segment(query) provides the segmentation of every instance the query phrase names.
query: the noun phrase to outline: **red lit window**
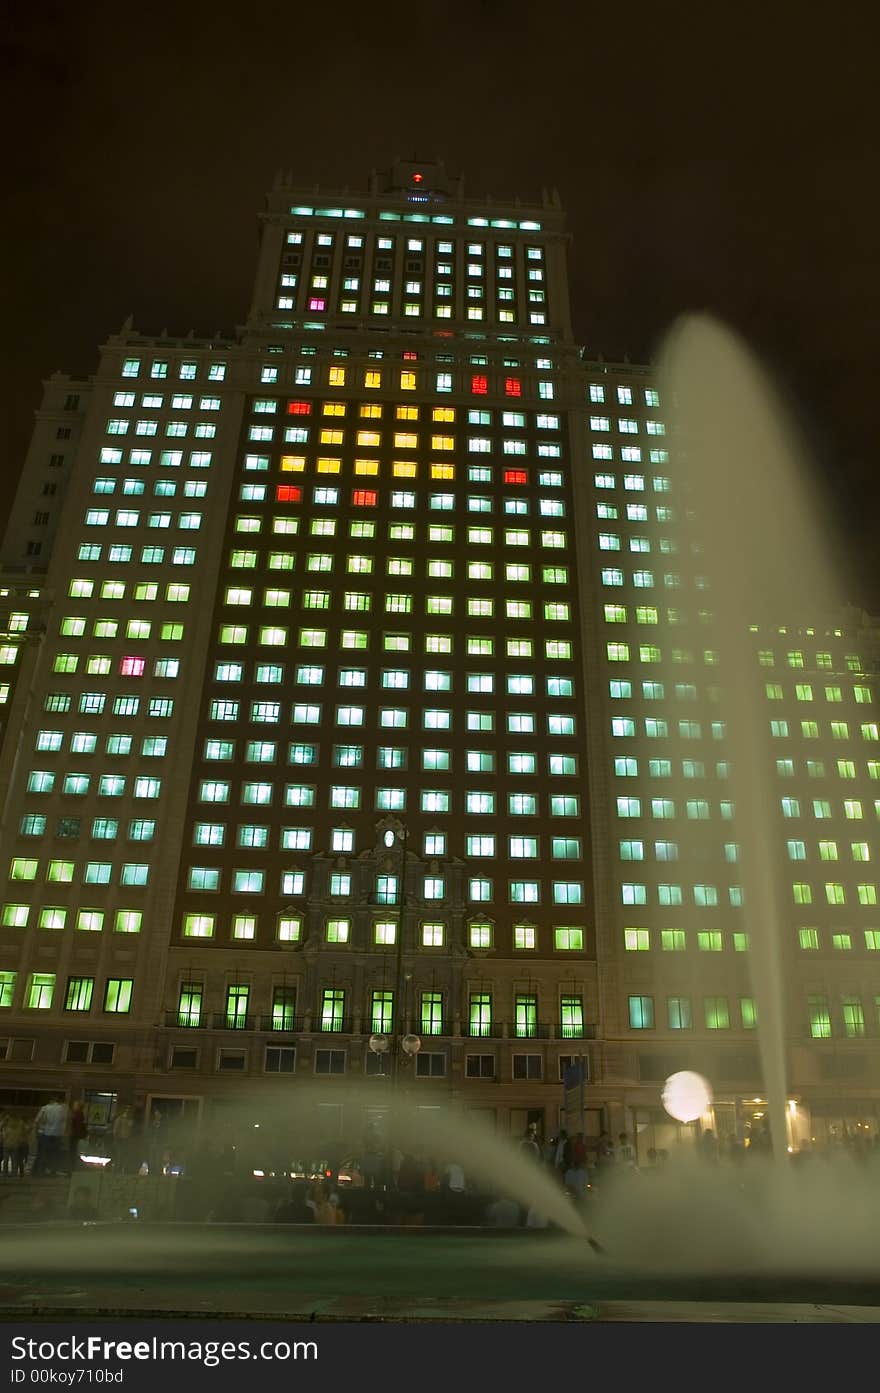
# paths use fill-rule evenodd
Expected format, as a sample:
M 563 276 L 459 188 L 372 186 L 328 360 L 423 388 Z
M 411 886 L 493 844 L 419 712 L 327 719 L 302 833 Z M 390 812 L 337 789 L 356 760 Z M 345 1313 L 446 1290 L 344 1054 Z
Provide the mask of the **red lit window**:
M 120 672 L 122 676 L 139 677 L 143 675 L 145 670 L 145 661 L 142 657 L 126 656 L 121 659 L 120 666 Z
M 366 489 L 355 489 L 352 493 L 352 504 L 355 506 L 372 507 L 376 506 L 377 500 L 377 491 Z
M 487 377 L 483 375 L 472 375 L 471 386 L 471 390 L 473 394 L 479 394 L 483 395 L 487 394 L 488 386 L 487 381 Z
M 279 502 L 299 502 L 302 498 L 302 491 L 301 487 L 292 485 L 278 485 L 276 488 L 276 500 Z
M 310 415 L 312 407 L 310 402 L 306 401 L 289 401 L 287 408 L 288 414 L 297 415 Z
M 308 306 L 309 310 L 323 312 L 326 307 L 326 300 L 321 297 L 310 297 L 309 299 Z
M 504 484 L 525 485 L 528 481 L 528 475 L 526 470 L 522 469 L 506 469 L 504 472 Z
M 405 350 L 402 354 L 403 361 L 418 361 L 418 353 L 412 350 Z
M 509 377 L 505 379 L 505 394 L 508 396 L 517 397 L 521 397 L 521 380 Z

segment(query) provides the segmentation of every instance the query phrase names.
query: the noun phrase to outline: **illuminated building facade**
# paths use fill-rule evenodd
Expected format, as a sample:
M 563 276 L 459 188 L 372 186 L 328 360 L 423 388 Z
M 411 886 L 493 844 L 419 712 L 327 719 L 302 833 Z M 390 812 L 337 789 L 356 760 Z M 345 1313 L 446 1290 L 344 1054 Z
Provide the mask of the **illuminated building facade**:
M 172 1113 L 219 1115 L 226 1101 L 280 1104 L 295 1091 L 320 1109 L 320 1130 L 359 1138 L 366 1110 L 388 1108 L 392 1079 L 423 1107 L 453 1098 L 507 1133 L 558 1126 L 564 1070 L 580 1060 L 588 1070 L 587 1130 L 642 1127 L 640 1145 L 665 1144 L 658 1089 L 670 1067 L 701 1067 L 717 1083 L 719 1125 L 743 1125 L 742 1099 L 759 1094 L 743 910 L 737 899 L 734 811 L 725 799 L 724 731 L 713 712 L 711 614 L 698 578 L 676 560 L 690 545 L 675 488 L 658 394 L 647 370 L 582 361 L 570 328 L 562 213 L 554 196 L 534 206 L 471 200 L 441 167 L 400 163 L 371 179 L 367 196 L 306 194 L 280 178 L 266 203 L 253 301 L 245 328 L 233 340 L 151 338 L 127 328 L 110 340 L 88 385 L 51 380 L 3 552 L 12 618 L 26 589 L 40 616 L 7 630 L 10 670 L 29 674 L 7 688 L 8 726 L 22 734 L 0 751 L 4 805 L 0 926 L 0 1101 L 34 1102 L 52 1087 Z M 870 684 L 845 636 L 762 639 L 768 701 L 805 702 L 790 654 L 824 674 L 812 693 L 839 687 L 846 737 L 792 708 L 775 771 L 807 819 L 828 803 L 829 833 L 791 843 L 783 804 L 780 847 L 799 847 L 791 949 L 796 1097 L 836 1100 L 850 1061 L 879 1038 L 873 974 L 871 835 L 851 828 L 874 818 Z M 825 1066 L 810 1044 L 828 1025 L 836 1062 Z M 54 440 L 69 415 L 79 438 L 63 451 Z M 398 1051 L 404 1033 L 420 1038 L 414 1058 Z M 819 873 L 838 846 L 834 878 Z

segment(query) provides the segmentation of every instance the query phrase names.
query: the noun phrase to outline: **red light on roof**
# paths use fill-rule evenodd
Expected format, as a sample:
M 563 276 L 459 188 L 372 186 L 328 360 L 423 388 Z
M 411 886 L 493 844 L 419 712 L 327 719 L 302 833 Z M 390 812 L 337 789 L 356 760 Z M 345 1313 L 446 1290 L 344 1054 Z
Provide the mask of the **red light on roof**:
M 419 183 L 423 182 L 424 177 L 422 173 L 418 172 L 412 174 L 412 178 L 414 183 Z

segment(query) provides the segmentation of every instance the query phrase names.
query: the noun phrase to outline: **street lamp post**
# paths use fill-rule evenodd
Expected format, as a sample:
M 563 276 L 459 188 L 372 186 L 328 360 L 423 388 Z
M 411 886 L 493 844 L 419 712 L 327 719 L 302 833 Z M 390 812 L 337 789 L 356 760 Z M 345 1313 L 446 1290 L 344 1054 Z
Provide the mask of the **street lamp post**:
M 403 941 L 404 936 L 407 841 L 407 828 L 400 824 L 398 830 L 388 826 L 383 835 L 383 844 L 389 851 L 396 845 L 400 847 L 401 862 L 395 897 L 396 917 L 395 966 L 392 1026 L 390 1034 L 372 1034 L 369 1044 L 374 1054 L 389 1056 L 389 1072 L 392 1114 L 399 1088 L 401 1054 L 412 1059 L 421 1047 L 421 1038 L 408 1030 L 405 1034 L 404 999 L 405 983 Z M 391 1177 L 391 1140 L 389 1135 L 388 1181 Z

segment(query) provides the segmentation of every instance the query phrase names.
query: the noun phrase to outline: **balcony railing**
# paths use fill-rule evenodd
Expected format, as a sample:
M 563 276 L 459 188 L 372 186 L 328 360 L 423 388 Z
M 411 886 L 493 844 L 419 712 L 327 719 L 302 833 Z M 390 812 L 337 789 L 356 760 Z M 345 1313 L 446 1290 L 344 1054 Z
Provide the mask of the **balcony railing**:
M 284 1013 L 234 1015 L 223 1011 L 199 1012 L 171 1010 L 164 1013 L 165 1028 L 268 1033 L 277 1036 L 303 1033 L 306 1028 L 306 1017 Z M 548 1022 L 537 1022 L 519 1026 L 515 1023 L 496 1021 L 476 1024 L 463 1019 L 460 1023 L 460 1036 L 469 1040 L 473 1039 L 524 1041 L 557 1041 L 569 1043 L 595 1039 L 597 1027 L 594 1023 L 585 1023 L 581 1029 Z M 427 1040 L 455 1037 L 455 1021 L 449 1017 L 443 1017 L 431 1031 L 417 1018 L 410 1019 L 409 1029 Z M 311 1034 L 351 1034 L 354 1028 L 354 1017 L 345 1016 L 325 1024 L 318 1012 L 310 1018 Z M 404 1030 L 404 1023 L 385 1031 L 374 1031 L 368 1015 L 361 1019 L 360 1034 L 367 1035 L 374 1033 L 390 1034 Z
M 301 1033 L 304 1028 L 304 1018 L 287 1012 L 278 1012 L 268 1015 L 259 1016 L 258 1029 L 264 1032 L 279 1033 Z

